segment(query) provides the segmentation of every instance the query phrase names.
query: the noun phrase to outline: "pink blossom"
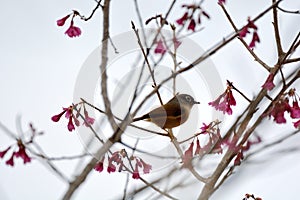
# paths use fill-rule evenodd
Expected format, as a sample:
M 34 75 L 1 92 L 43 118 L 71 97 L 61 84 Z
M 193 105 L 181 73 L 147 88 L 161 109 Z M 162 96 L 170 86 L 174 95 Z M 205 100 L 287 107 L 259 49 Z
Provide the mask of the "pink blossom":
M 253 35 L 252 39 L 249 45 L 249 48 L 251 48 L 255 47 L 256 42 L 259 43 L 260 41 L 259 37 L 256 31 L 253 33 Z
M 71 117 L 69 117 L 69 121 L 67 126 L 69 131 L 71 132 L 76 129 L 75 128 L 75 127 L 73 123 L 73 118 Z
M 218 4 L 225 4 L 226 2 L 226 0 L 218 0 Z
M 300 118 L 300 109 L 297 101 L 293 101 L 293 107 L 292 105 L 290 112 L 291 110 L 290 114 L 291 118 L 296 119 L 296 118 Z
M 274 83 L 273 82 L 274 78 L 274 74 L 272 73 L 270 73 L 266 81 L 262 86 L 263 88 L 270 91 L 271 90 L 275 87 Z
M 174 39 L 173 37 L 173 41 L 174 47 L 176 49 L 180 46 L 182 42 L 180 41 L 175 37 Z
M 98 162 L 97 163 L 94 168 L 96 171 L 101 172 L 102 172 L 104 167 L 103 166 L 104 158 L 106 157 L 104 157 Z
M 236 156 L 235 160 L 234 161 L 234 165 L 237 166 L 241 164 L 241 162 L 244 158 L 243 152 L 241 150 Z
M 245 28 L 244 26 L 240 32 L 239 31 L 239 36 L 243 38 L 244 37 L 248 34 L 246 33 L 249 33 L 248 28 L 246 25 Z
M 13 153 L 10 158 L 10 159 L 6 161 L 6 165 L 14 166 L 14 159 L 15 153 Z
M 269 115 L 273 117 L 275 122 L 279 124 L 284 123 L 286 123 L 286 118 L 285 120 L 284 113 L 287 112 L 285 111 L 290 112 L 291 109 L 288 103 L 288 99 L 282 99 L 277 102 L 276 103 L 273 107 Z
M 8 147 L 8 148 L 0 152 L 0 158 L 3 158 L 8 151 L 10 150 L 11 146 Z
M 217 110 L 223 111 L 223 113 L 227 113 L 229 115 L 233 114 L 232 113 L 232 111 L 231 106 L 235 106 L 236 104 L 236 102 L 231 90 L 232 89 L 227 88 L 225 92 L 219 96 L 216 100 L 208 103 L 210 105 L 216 109 Z M 220 100 L 223 99 L 223 101 Z
M 185 167 L 189 167 L 191 165 L 191 161 L 193 157 L 193 149 L 194 143 L 192 142 L 189 147 L 185 152 L 183 156 L 183 166 Z
M 176 20 L 177 24 L 181 25 L 185 25 L 184 24 L 188 18 L 188 12 L 185 12 L 184 14 L 180 19 Z
M 163 54 L 165 54 L 167 50 L 163 43 L 164 42 L 160 39 L 157 43 L 157 45 L 154 51 L 154 53 L 159 54 L 165 55 Z
M 70 14 L 58 20 L 57 21 L 57 26 L 63 26 L 68 18 L 70 17 Z
M 88 127 L 94 123 L 95 119 L 89 116 L 87 111 L 85 109 L 84 112 L 85 120 L 83 124 L 87 127 Z
M 132 174 L 132 178 L 135 179 L 140 179 L 140 175 L 138 169 L 138 163 L 136 163 L 135 168 Z
M 55 114 L 52 118 L 51 117 L 52 121 L 57 122 L 59 121 L 62 115 L 66 112 L 65 108 L 62 109 L 64 110 L 60 113 L 56 115 Z
M 107 172 L 109 173 L 117 171 L 116 170 L 116 166 L 114 164 L 110 163 L 109 164 L 108 168 L 107 166 Z
M 152 168 L 152 166 L 151 165 L 146 163 L 141 159 L 140 160 L 143 167 L 143 173 L 145 174 L 149 173 Z
M 19 149 L 18 152 L 16 152 L 13 154 L 17 157 L 21 157 L 23 160 L 24 164 L 29 163 L 27 162 L 31 162 L 31 159 L 26 152 L 25 146 L 20 142 L 18 142 Z
M 195 30 L 196 24 L 194 19 L 191 19 L 189 25 L 188 26 L 188 30 L 196 31 Z
M 295 128 L 300 128 L 300 120 L 296 121 L 298 122 L 293 122 Z
M 74 23 L 72 20 L 70 26 L 66 31 L 65 34 L 66 34 L 70 37 L 73 38 L 71 37 L 75 37 L 80 36 L 81 32 L 80 28 L 75 26 L 74 27 Z

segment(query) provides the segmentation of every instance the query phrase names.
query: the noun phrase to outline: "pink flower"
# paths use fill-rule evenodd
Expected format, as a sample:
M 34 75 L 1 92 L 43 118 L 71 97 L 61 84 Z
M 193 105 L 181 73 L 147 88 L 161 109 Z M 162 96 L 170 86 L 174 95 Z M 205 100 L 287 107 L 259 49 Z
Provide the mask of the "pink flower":
M 107 172 L 109 173 L 117 171 L 116 170 L 116 166 L 114 164 L 110 163 L 109 164 L 108 168 L 107 166 Z
M 241 150 L 236 156 L 235 160 L 234 161 L 234 165 L 237 166 L 241 164 L 241 162 L 244 158 L 243 152 Z
M 140 175 L 138 169 L 138 163 L 136 163 L 135 168 L 132 174 L 132 178 L 135 179 L 140 179 Z
M 204 125 L 200 128 L 203 133 L 207 133 L 207 132 L 209 129 L 211 124 L 207 125 L 205 123 L 201 123 Z
M 71 37 L 75 37 L 80 36 L 81 32 L 80 28 L 75 26 L 74 27 L 74 23 L 72 19 L 70 26 L 66 31 L 65 34 L 66 34 L 70 37 L 73 38 Z
M 70 132 L 71 132 L 76 129 L 75 128 L 75 127 L 73 123 L 73 117 L 71 116 L 70 115 L 69 120 L 67 127 Z
M 173 37 L 173 43 L 176 50 L 179 46 L 180 46 L 182 42 L 180 41 L 175 37 L 174 39 Z
M 157 45 L 154 51 L 154 53 L 159 54 L 165 55 L 163 54 L 165 54 L 167 50 L 163 43 L 164 42 L 160 39 L 157 43 Z
M 15 153 L 13 153 L 10 158 L 10 159 L 6 161 L 6 165 L 14 166 L 14 159 Z
M 300 120 L 296 121 L 298 122 L 293 122 L 295 128 L 300 128 Z
M 106 157 L 104 157 L 98 162 L 97 163 L 94 168 L 96 171 L 101 172 L 102 172 L 104 167 L 103 166 L 104 158 Z
M 152 168 L 152 166 L 151 165 L 146 163 L 141 159 L 140 160 L 143 167 L 143 172 L 144 174 L 148 174 Z
M 253 35 L 252 39 L 249 45 L 249 49 L 250 48 L 256 47 L 255 46 L 256 41 L 258 44 L 260 41 L 259 37 L 256 31 L 253 33 Z
M 188 26 L 188 30 L 196 31 L 195 30 L 196 24 L 194 19 L 191 19 L 189 25 Z
M 216 100 L 208 103 L 210 105 L 216 109 L 217 110 L 223 111 L 223 113 L 228 113 L 226 114 L 230 115 L 232 114 L 232 110 L 230 106 L 235 106 L 236 104 L 235 98 L 234 97 L 230 88 L 228 87 L 224 93 L 219 96 Z M 222 98 L 224 99 L 222 100 L 224 101 L 220 102 Z
M 246 33 L 249 33 L 248 28 L 246 25 L 245 28 L 244 26 L 240 32 L 239 31 L 239 36 L 243 38 L 244 37 L 248 34 Z
M 51 119 L 53 120 L 51 121 L 58 122 L 59 121 L 61 117 L 67 110 L 66 111 L 64 107 L 63 110 L 63 111 L 57 115 L 54 115 Z
M 291 111 L 290 114 L 291 118 L 296 119 L 296 118 L 300 118 L 300 109 L 297 101 L 293 101 L 293 105 L 290 110 Z
M 95 119 L 90 117 L 89 117 L 88 113 L 84 108 L 84 112 L 85 120 L 83 124 L 87 127 L 88 127 L 94 123 Z
M 226 2 L 226 0 L 218 0 L 218 4 L 225 4 Z
M 57 21 L 57 26 L 63 26 L 68 18 L 70 17 L 70 14 L 58 20 Z
M 180 19 L 176 20 L 177 24 L 181 25 L 185 25 L 184 24 L 188 18 L 188 12 L 185 12 L 184 14 Z
M 262 86 L 263 88 L 270 91 L 271 90 L 275 87 L 274 83 L 273 82 L 274 78 L 274 74 L 272 73 L 270 73 L 266 81 Z
M 3 151 L 0 152 L 0 158 L 3 158 L 8 151 L 10 150 L 11 146 L 8 147 L 8 148 Z
M 107 170 L 110 174 L 110 172 L 115 172 L 116 170 L 116 166 L 112 163 L 114 162 L 118 165 L 120 165 L 119 171 L 123 170 L 122 169 L 123 163 L 123 157 L 125 156 L 124 151 L 125 150 L 120 150 L 122 151 L 117 151 L 112 154 L 112 155 L 108 160 L 108 165 Z
M 192 158 L 193 158 L 193 149 L 194 143 L 192 142 L 189 147 L 185 152 L 183 158 L 183 166 L 186 167 L 190 167 Z
M 26 152 L 26 151 L 25 147 L 21 141 L 18 141 L 18 144 L 19 148 L 18 152 L 15 152 L 14 154 L 17 158 L 20 157 L 23 159 L 24 164 L 29 163 L 27 162 L 31 162 L 31 159 Z
M 286 120 L 284 116 L 284 112 L 290 112 L 291 109 L 288 103 L 288 99 L 286 98 L 287 99 L 282 99 L 277 102 L 276 102 L 271 111 L 269 115 L 273 117 L 275 122 L 279 124 L 284 123 L 286 123 Z

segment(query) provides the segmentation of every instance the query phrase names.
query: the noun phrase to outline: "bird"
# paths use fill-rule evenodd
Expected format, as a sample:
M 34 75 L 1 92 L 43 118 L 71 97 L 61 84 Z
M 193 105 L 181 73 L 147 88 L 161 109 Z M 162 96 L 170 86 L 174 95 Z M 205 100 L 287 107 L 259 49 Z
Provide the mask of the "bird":
M 140 117 L 135 118 L 131 121 L 135 122 L 138 121 L 143 120 L 151 122 L 155 124 L 159 127 L 163 129 L 170 129 L 178 126 L 186 122 L 189 116 L 190 112 L 192 108 L 195 104 L 200 104 L 200 102 L 195 101 L 193 97 L 191 95 L 185 94 L 177 94 L 170 100 L 165 104 L 159 107 L 152 110 L 148 113 Z

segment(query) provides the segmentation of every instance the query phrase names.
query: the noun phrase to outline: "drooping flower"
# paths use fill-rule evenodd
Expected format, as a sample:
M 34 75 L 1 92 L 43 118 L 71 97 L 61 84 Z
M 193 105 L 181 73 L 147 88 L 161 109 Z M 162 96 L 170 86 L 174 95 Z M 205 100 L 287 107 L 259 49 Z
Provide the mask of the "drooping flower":
M 182 42 L 180 41 L 175 37 L 173 39 L 173 44 L 175 49 L 176 49 L 180 46 Z
M 231 106 L 235 106 L 236 104 L 236 102 L 231 90 L 231 88 L 232 87 L 228 86 L 225 92 L 219 96 L 216 100 L 208 103 L 210 106 L 215 107 L 216 111 L 217 110 L 223 111 L 223 113 L 227 113 L 229 115 L 233 114 L 232 113 L 232 111 Z M 223 99 L 223 101 L 220 100 Z
M 185 152 L 183 156 L 183 166 L 186 167 L 190 167 L 193 156 L 193 149 L 194 143 L 192 142 L 189 147 Z
M 148 174 L 152 168 L 152 166 L 151 165 L 146 163 L 141 159 L 140 160 L 143 167 L 143 172 L 144 174 Z
M 71 37 L 76 37 L 81 35 L 81 29 L 78 27 L 74 26 L 74 24 L 73 20 L 72 20 L 70 25 L 68 29 L 66 30 L 65 35 L 66 33 L 69 37 L 73 38 Z
M 191 19 L 189 25 L 188 26 L 188 30 L 190 30 L 195 31 L 196 23 L 194 19 Z
M 132 174 L 132 178 L 135 179 L 140 179 L 140 175 L 138 169 L 138 163 L 136 163 L 135 168 Z
M 176 19 L 177 24 L 181 25 L 185 25 L 184 24 L 188 18 L 188 12 L 185 12 L 183 16 L 177 20 Z
M 295 128 L 299 128 L 300 130 L 300 120 L 299 120 L 295 122 L 293 122 Z
M 254 31 L 251 42 L 250 41 L 249 48 L 251 48 L 255 47 L 255 44 L 260 42 L 259 35 L 258 37 L 257 31 Z
M 85 108 L 84 111 L 85 120 L 83 124 L 87 127 L 90 127 L 88 126 L 93 125 L 94 121 L 95 121 L 95 119 L 89 116 L 87 111 Z
M 23 159 L 23 163 L 25 164 L 32 161 L 31 160 L 31 159 L 26 152 L 26 149 L 23 143 L 21 143 L 23 142 L 19 140 L 18 143 L 19 150 L 13 154 L 18 158 L 19 157 L 21 157 Z
M 102 156 L 104 157 L 98 162 L 97 163 L 94 168 L 96 171 L 101 172 L 103 171 L 104 167 L 103 168 L 104 158 L 106 157 Z
M 58 122 L 63 114 L 65 114 L 65 116 L 68 120 L 68 124 L 67 127 L 70 132 L 76 129 L 75 128 L 75 127 L 73 123 L 73 118 L 75 118 L 75 116 L 73 114 L 73 106 L 69 106 L 68 108 L 63 108 L 63 111 L 57 115 L 55 115 L 51 118 L 53 122 Z M 75 123 L 77 123 L 76 120 Z
M 113 162 L 117 164 L 115 165 L 123 166 L 123 158 L 125 157 L 126 153 L 124 149 L 122 149 L 122 150 L 114 152 L 110 158 L 108 160 L 108 165 L 107 169 L 108 173 L 114 172 L 116 171 L 116 167 L 113 163 Z M 121 169 L 123 168 L 119 168 L 119 171 L 123 170 Z
M 273 82 L 274 78 L 274 74 L 272 73 L 270 73 L 266 81 L 262 86 L 263 88 L 270 91 L 271 90 L 275 87 L 274 83 Z
M 6 165 L 9 165 L 13 167 L 14 165 L 14 159 L 15 153 L 13 153 L 10 158 L 10 159 L 6 161 Z
M 300 118 L 300 109 L 297 101 L 293 101 L 293 104 L 291 108 L 290 106 L 290 112 L 291 110 L 290 114 L 291 118 L 295 119 Z
M 284 123 L 286 123 L 286 118 L 285 120 L 284 113 L 286 112 L 290 112 L 291 109 L 288 103 L 288 99 L 286 98 L 282 99 L 281 99 L 275 103 L 275 105 L 273 106 L 271 111 L 269 115 L 273 117 L 275 122 L 279 124 Z
M 254 48 L 256 44 L 260 42 L 260 39 L 258 35 L 257 30 L 258 28 L 257 27 L 252 20 L 251 21 L 249 17 L 248 16 L 248 21 L 247 25 L 243 27 L 239 33 L 239 35 L 242 39 L 244 37 L 249 33 L 251 32 L 248 30 L 252 29 L 253 30 L 252 39 L 249 45 L 249 48 Z
M 154 53 L 159 54 L 165 55 L 163 54 L 165 54 L 167 50 L 164 44 L 162 43 L 164 42 L 160 39 L 157 43 L 157 45 L 154 51 Z
M 11 146 L 8 147 L 8 148 L 0 152 L 0 158 L 3 158 L 8 151 L 10 150 Z
M 71 15 L 69 15 L 71 14 L 67 15 L 64 17 L 58 20 L 57 21 L 57 26 L 63 26 L 64 25 L 66 21 Z

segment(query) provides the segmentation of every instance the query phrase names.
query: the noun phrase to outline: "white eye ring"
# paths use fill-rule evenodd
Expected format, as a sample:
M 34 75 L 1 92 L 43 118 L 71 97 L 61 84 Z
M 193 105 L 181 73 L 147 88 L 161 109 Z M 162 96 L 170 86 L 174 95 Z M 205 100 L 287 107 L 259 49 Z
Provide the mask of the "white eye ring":
M 189 96 L 187 96 L 185 97 L 188 102 L 191 102 L 191 97 Z

